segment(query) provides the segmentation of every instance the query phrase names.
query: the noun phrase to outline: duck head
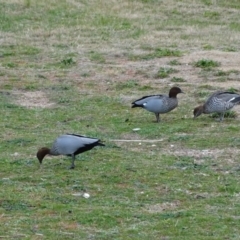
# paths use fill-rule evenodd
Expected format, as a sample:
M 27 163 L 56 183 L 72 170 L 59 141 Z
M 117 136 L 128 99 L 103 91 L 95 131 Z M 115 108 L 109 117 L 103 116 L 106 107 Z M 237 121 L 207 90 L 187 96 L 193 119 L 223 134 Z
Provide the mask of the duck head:
M 177 94 L 181 93 L 185 93 L 178 87 L 172 87 L 169 92 L 169 97 L 172 98 L 176 98 Z
M 201 115 L 203 113 L 203 109 L 204 110 L 202 105 L 201 105 L 197 107 L 196 107 L 193 112 L 194 115 L 194 119 Z
M 41 148 L 40 148 L 37 153 L 37 155 L 36 155 L 38 159 L 40 164 L 41 164 L 45 156 L 50 153 L 50 149 L 45 147 Z

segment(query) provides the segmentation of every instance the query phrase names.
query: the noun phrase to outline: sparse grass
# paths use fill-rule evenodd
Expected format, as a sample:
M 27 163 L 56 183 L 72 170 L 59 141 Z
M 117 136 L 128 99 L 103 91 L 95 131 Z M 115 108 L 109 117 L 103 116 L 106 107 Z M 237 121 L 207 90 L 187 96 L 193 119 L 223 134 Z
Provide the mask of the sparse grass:
M 186 80 L 180 77 L 174 77 L 170 80 L 173 82 L 186 82 Z
M 71 58 L 67 58 L 62 60 L 61 61 L 61 65 L 66 66 L 66 67 L 72 65 L 76 64 L 76 62 Z
M 235 47 L 234 47 L 229 46 L 225 48 L 224 51 L 229 52 L 236 52 L 237 51 Z
M 135 88 L 139 85 L 136 80 L 127 80 L 127 81 L 119 83 L 117 83 L 116 87 L 116 91 L 126 89 L 130 89 Z
M 207 80 L 211 79 L 211 81 L 222 82 L 227 82 L 228 80 L 232 80 L 236 79 L 239 73 L 239 70 L 233 69 L 225 71 L 221 70 L 218 70 L 211 67 L 205 67 L 207 68 L 203 68 L 199 74 L 201 78 L 203 78 Z
M 215 48 L 211 45 L 207 44 L 206 43 L 203 47 L 204 50 L 211 50 Z
M 207 98 L 205 97 L 209 96 L 210 92 L 209 91 L 201 90 L 197 92 L 198 97 L 203 98 Z
M 234 88 L 235 87 L 231 87 L 226 90 L 233 93 L 237 93 L 238 89 Z
M 170 74 L 178 72 L 177 70 L 172 68 L 166 67 L 161 67 L 155 75 L 155 78 L 165 78 L 169 76 Z
M 90 60 L 98 63 L 105 63 L 105 59 L 103 55 L 101 53 L 93 51 L 92 50 L 89 54 L 89 56 Z
M 234 70 L 224 71 L 220 70 L 215 73 L 213 74 L 216 76 L 229 76 L 231 74 L 239 74 L 239 70 Z
M 25 5 L 28 9 L 31 5 L 31 0 L 24 0 Z
M 193 121 L 192 110 L 197 102 L 205 100 L 210 93 L 220 89 L 239 90 L 236 83 L 239 78 L 239 16 L 240 2 L 236 0 L 166 1 L 151 0 L 115 1 L 66 1 L 6 0 L 0 2 L 0 30 L 1 34 L 0 63 L 0 123 L 1 129 L 0 152 L 0 238 L 5 239 L 197 239 L 239 239 L 240 234 L 239 203 L 239 149 L 240 145 L 238 107 L 221 124 L 203 115 Z M 41 169 L 35 155 L 38 147 L 51 146 L 53 139 L 63 133 L 77 133 L 102 139 L 107 147 L 94 149 L 77 157 L 75 171 L 67 170 L 71 160 L 67 157 L 46 157 Z M 162 123 L 156 124 L 154 115 L 142 109 L 131 109 L 131 102 L 141 96 L 166 92 L 177 82 L 186 94 L 178 94 L 179 106 L 169 113 L 161 115 Z M 224 78 L 224 83 L 209 81 L 208 77 L 215 79 Z M 91 194 L 89 199 L 82 197 L 84 192 Z M 170 75 L 178 71 L 182 78 Z M 216 69 L 220 63 L 223 70 Z M 206 78 L 198 71 L 205 72 Z M 133 128 L 141 128 L 136 133 Z M 189 62 L 196 62 L 193 67 Z
M 219 62 L 208 59 L 201 59 L 194 63 L 194 66 L 197 67 L 205 69 L 209 69 L 220 66 L 220 63 Z
M 218 20 L 220 17 L 220 13 L 215 11 L 207 11 L 205 12 L 204 13 L 204 17 L 206 17 L 210 19 Z
M 161 48 L 157 48 L 153 50 L 152 49 L 152 53 L 143 54 L 139 55 L 135 55 L 131 54 L 129 55 L 129 59 L 134 61 L 141 60 L 149 60 L 157 58 L 168 57 L 180 57 L 182 54 L 182 52 L 178 50 L 166 49 Z
M 237 117 L 237 113 L 234 111 L 227 111 L 226 113 L 225 111 L 224 118 L 236 118 Z M 215 118 L 219 118 L 221 114 L 219 113 L 215 113 L 213 114 L 209 117 Z
M 176 65 L 181 65 L 181 63 L 176 59 L 169 61 L 169 65 L 178 66 Z
M 216 76 L 224 76 L 228 75 L 228 72 L 220 70 L 215 73 L 213 74 Z

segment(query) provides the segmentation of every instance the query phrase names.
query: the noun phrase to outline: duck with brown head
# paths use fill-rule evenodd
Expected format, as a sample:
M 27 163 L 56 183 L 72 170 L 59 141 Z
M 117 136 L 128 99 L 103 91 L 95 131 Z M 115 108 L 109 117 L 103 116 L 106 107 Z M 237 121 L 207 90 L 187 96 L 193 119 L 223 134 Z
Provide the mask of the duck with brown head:
M 43 160 L 46 155 L 51 155 L 55 156 L 62 155 L 71 156 L 72 158 L 72 163 L 70 167 L 70 169 L 76 168 L 74 163 L 75 159 L 75 156 L 86 151 L 90 150 L 96 146 L 106 146 L 102 143 L 101 143 L 99 139 L 95 138 L 91 138 L 79 135 L 73 134 L 64 134 L 66 135 L 62 135 L 55 139 L 55 140 L 51 148 L 44 147 L 39 149 L 37 153 L 37 157 L 41 165 Z
M 140 107 L 146 109 L 146 110 L 154 113 L 156 117 L 157 122 L 160 122 L 160 114 L 161 114 L 169 112 L 174 109 L 178 106 L 178 103 L 177 94 L 182 93 L 184 92 L 178 87 L 172 87 L 169 92 L 169 95 L 153 95 L 145 96 L 133 102 L 132 103 L 132 108 Z
M 194 116 L 195 119 L 203 113 L 205 114 L 216 113 L 214 112 L 219 113 L 222 115 L 220 117 L 220 121 L 223 121 L 225 112 L 231 109 L 236 105 L 240 103 L 240 95 L 236 93 L 224 91 L 217 91 L 210 95 L 209 97 L 205 103 L 195 108 L 193 112 Z

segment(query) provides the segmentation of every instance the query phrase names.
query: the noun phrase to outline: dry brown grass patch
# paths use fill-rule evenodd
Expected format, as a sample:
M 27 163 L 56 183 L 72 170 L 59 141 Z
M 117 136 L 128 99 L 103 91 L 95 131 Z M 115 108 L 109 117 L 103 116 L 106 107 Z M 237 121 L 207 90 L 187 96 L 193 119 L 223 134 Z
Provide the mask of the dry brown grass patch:
M 160 213 L 166 211 L 171 211 L 176 209 L 180 206 L 180 202 L 179 201 L 176 201 L 172 202 L 166 202 L 153 205 L 148 205 L 146 206 L 146 210 L 151 213 Z
M 12 93 L 15 97 L 16 98 L 15 102 L 21 106 L 23 106 L 29 108 L 49 108 L 55 105 L 54 104 L 54 103 L 50 101 L 46 95 L 43 91 L 36 91 L 32 92 L 22 91 L 13 91 Z

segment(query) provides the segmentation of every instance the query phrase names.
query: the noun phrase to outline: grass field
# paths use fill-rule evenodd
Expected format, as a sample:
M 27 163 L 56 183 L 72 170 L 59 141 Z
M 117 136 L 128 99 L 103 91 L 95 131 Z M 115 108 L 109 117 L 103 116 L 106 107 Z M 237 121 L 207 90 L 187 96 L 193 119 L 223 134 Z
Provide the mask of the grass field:
M 163 240 L 178 239 L 240 239 L 240 191 L 239 136 L 240 106 L 236 106 L 230 117 L 219 123 L 211 116 L 203 115 L 194 120 L 192 111 L 198 104 L 202 103 L 212 91 L 224 89 L 240 92 L 240 33 L 240 0 L 182 0 L 178 1 L 170 0 L 50 0 L 0 0 L 0 123 L 2 136 L 0 142 L 0 239 L 125 239 L 159 239 Z M 54 139 L 62 133 L 76 133 L 99 138 L 105 142 L 106 146 L 78 155 L 75 170 L 68 170 L 70 157 L 46 157 L 41 168 L 36 158 L 38 148 L 51 145 Z M 131 109 L 131 102 L 145 95 L 161 93 L 167 93 L 172 86 L 179 86 L 186 93 L 178 95 L 180 105 L 174 111 L 161 116 L 162 123 L 155 123 L 155 115 L 142 109 Z M 90 194 L 90 198 L 84 198 L 84 193 Z M 140 127 L 139 131 L 132 130 Z

